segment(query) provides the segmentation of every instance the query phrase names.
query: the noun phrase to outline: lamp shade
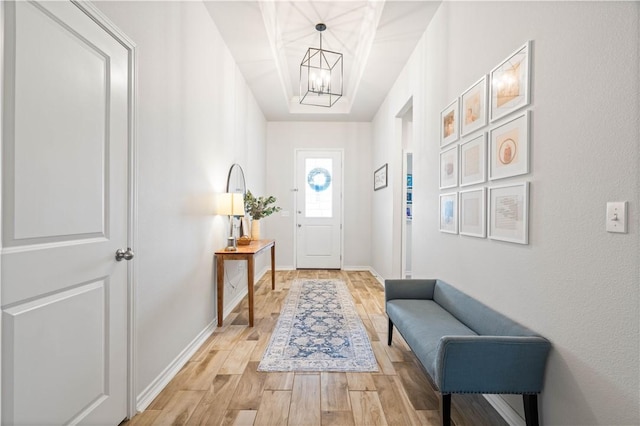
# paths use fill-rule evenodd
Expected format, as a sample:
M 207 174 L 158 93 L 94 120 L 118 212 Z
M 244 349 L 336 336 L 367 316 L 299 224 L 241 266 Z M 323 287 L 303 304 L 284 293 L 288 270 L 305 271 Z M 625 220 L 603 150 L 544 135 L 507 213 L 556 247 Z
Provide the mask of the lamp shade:
M 232 193 L 232 206 L 231 211 L 232 211 L 231 215 L 234 216 L 243 216 L 245 215 L 244 204 L 244 197 L 242 193 Z
M 215 214 L 219 215 L 234 216 L 244 216 L 245 213 L 244 208 L 244 197 L 242 193 L 217 193 L 216 196 L 216 201 Z
M 224 215 L 228 216 L 233 214 L 233 200 L 232 195 L 234 194 L 228 193 L 218 193 L 215 198 L 216 202 L 215 210 L 215 214 L 220 215 Z

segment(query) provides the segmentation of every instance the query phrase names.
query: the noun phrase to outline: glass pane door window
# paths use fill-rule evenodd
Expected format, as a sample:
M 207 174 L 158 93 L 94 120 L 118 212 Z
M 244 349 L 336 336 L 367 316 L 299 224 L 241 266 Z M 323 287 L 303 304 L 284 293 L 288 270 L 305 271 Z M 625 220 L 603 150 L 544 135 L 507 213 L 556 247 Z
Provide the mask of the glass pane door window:
M 333 191 L 332 176 L 333 162 L 331 158 L 307 158 L 305 161 L 305 171 L 308 188 L 305 192 L 305 216 L 311 218 L 329 218 L 333 216 Z

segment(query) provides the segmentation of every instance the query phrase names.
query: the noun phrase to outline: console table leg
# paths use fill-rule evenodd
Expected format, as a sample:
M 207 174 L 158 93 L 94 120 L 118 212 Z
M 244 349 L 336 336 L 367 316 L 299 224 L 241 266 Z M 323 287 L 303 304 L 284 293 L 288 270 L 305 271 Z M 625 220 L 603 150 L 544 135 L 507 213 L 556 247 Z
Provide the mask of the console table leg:
M 271 267 L 272 285 L 272 290 L 275 290 L 275 243 L 274 243 L 271 248 Z
M 250 256 L 247 260 L 248 266 L 248 272 L 247 270 L 248 275 L 247 280 L 248 278 L 248 291 L 249 313 L 249 326 L 253 328 L 254 322 L 254 257 Z
M 217 280 L 217 313 L 218 327 L 221 327 L 223 324 L 223 308 L 224 286 L 224 260 L 221 256 L 217 256 L 216 262 Z

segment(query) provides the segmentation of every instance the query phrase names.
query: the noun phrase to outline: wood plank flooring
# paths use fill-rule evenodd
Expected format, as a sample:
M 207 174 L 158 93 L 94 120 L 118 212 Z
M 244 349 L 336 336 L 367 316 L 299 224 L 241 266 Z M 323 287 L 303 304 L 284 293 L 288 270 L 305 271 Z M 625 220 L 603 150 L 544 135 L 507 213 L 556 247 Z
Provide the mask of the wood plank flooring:
M 394 333 L 392 347 L 387 346 L 387 320 L 384 310 L 384 289 L 369 272 L 312 270 L 276 272 L 276 290 L 271 290 L 270 274 L 266 274 L 255 286 L 255 327 L 248 328 L 247 298 L 225 319 L 224 327 L 219 327 L 145 411 L 123 424 L 127 426 L 159 425 L 438 425 L 440 421 L 438 411 L 439 399 L 416 358 L 398 333 Z M 274 373 L 258 372 L 257 367 L 270 338 L 291 283 L 294 278 L 341 278 L 350 289 L 359 314 L 367 330 L 378 362 L 379 373 Z M 481 395 L 452 395 L 452 419 L 455 426 L 480 425 L 503 425 L 507 424 Z

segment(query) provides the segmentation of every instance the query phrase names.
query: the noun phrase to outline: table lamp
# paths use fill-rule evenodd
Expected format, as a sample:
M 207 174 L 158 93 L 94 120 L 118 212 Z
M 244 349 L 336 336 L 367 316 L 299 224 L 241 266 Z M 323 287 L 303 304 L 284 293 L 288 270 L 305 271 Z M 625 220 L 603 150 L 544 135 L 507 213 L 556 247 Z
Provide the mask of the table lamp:
M 225 251 L 236 251 L 237 249 L 236 239 L 234 233 L 233 221 L 234 217 L 240 217 L 244 216 L 244 198 L 242 193 L 223 193 L 218 195 L 218 200 L 216 213 L 220 215 L 225 215 L 229 216 L 229 221 L 230 233 Z

